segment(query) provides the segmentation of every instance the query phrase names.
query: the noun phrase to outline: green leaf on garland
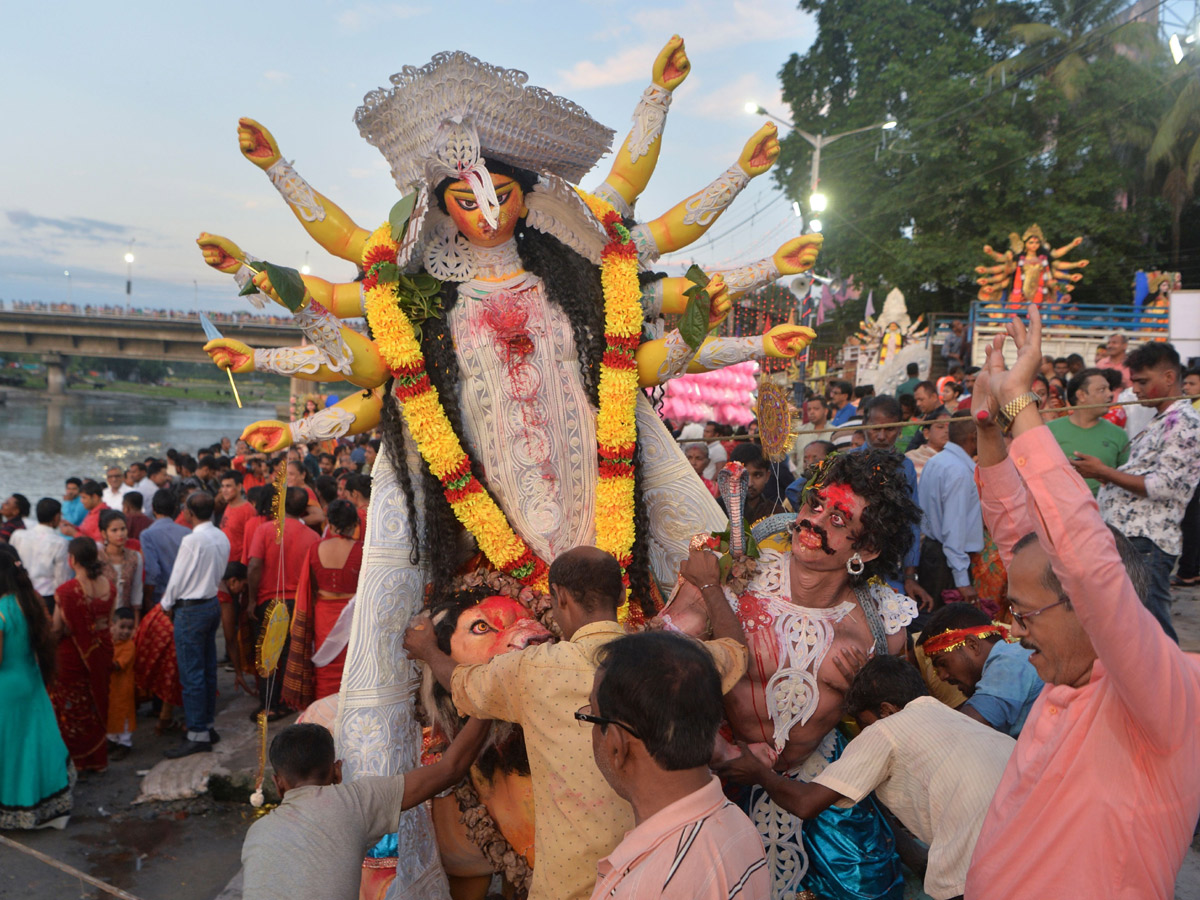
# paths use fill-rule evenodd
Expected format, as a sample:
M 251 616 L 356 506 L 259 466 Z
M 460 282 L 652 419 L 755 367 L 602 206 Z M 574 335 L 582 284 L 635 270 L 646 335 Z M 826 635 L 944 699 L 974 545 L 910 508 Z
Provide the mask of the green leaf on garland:
M 397 264 L 388 262 L 383 262 L 374 267 L 375 274 L 378 280 L 384 282 L 397 282 L 400 276 L 400 270 Z
M 266 272 L 275 291 L 283 305 L 294 313 L 300 309 L 303 304 L 307 292 L 300 274 L 295 268 L 279 266 L 263 261 L 260 265 L 262 271 Z
M 689 301 L 679 323 L 680 336 L 693 351 L 698 351 L 709 331 L 711 301 L 706 288 L 709 282 L 709 278 L 698 265 L 692 265 L 685 275 L 694 285 L 683 292 Z
M 252 280 L 248 280 L 240 290 L 238 296 L 246 296 L 259 293 L 258 289 L 255 285 Z
M 402 241 L 417 199 L 417 192 L 412 192 L 399 200 L 392 208 L 389 214 L 389 221 L 392 239 L 398 242 Z

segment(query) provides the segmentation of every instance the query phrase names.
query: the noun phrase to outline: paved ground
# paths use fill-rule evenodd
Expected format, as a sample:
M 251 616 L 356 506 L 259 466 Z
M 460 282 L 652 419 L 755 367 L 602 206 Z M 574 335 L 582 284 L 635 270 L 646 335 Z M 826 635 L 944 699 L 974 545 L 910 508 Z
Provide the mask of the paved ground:
M 246 801 L 256 766 L 255 732 L 247 717 L 257 704 L 247 696 L 236 696 L 232 674 L 220 671 L 217 727 L 223 737 L 215 753 L 164 763 L 161 751 L 179 739 L 154 735 L 152 719 L 140 720 L 133 753 L 101 775 L 84 776 L 76 791 L 73 817 L 65 831 L 9 832 L 5 835 L 146 900 L 241 900 L 240 846 L 256 814 Z M 106 894 L 19 852 L 0 846 L 0 899 L 15 900 L 30 898 L 106 898 Z M 1200 654 L 1200 588 L 1176 591 L 1173 614 L 1183 649 Z M 1200 900 L 1200 840 L 1196 841 L 1187 855 L 1177 885 L 1176 900 Z M 144 795 L 176 797 L 201 789 L 207 783 L 211 790 L 189 799 L 135 801 Z

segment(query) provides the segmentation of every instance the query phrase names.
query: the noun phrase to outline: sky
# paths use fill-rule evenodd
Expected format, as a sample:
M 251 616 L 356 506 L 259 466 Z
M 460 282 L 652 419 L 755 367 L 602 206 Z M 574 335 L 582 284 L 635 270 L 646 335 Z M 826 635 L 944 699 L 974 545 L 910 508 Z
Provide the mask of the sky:
M 786 119 L 777 74 L 790 55 L 808 49 L 816 24 L 790 0 L 682 0 L 676 3 L 522 2 L 518 0 L 382 3 L 290 2 L 164 4 L 160 2 L 72 3 L 20 4 L 7 10 L 0 45 L 0 123 L 0 298 L 100 304 L 125 304 L 126 254 L 132 249 L 133 306 L 230 311 L 250 309 L 229 278 L 206 267 L 194 242 L 201 230 L 227 236 L 251 253 L 338 282 L 352 279 L 353 266 L 329 256 L 308 238 L 265 175 L 240 155 L 235 133 L 239 115 L 265 124 L 302 176 L 369 230 L 384 220 L 398 196 L 382 155 L 360 138 L 352 117 L 364 96 L 405 65 L 422 65 L 440 50 L 463 50 L 488 62 L 529 72 L 529 81 L 575 101 L 623 138 L 657 52 L 675 32 L 685 38 L 693 72 L 675 93 L 657 173 L 639 202 L 639 217 L 651 218 L 702 187 L 729 166 L 764 119 L 744 112 L 751 99 Z M 716 268 L 761 258 L 801 230 L 790 206 L 769 175 L 758 177 L 688 256 Z M 607 156 L 581 185 L 596 186 L 612 164 Z

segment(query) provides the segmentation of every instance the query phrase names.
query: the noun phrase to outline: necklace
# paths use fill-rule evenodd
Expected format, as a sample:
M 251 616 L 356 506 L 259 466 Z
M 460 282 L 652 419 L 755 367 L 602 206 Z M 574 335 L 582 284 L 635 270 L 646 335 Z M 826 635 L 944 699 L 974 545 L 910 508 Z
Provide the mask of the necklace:
M 399 279 L 386 279 L 395 269 L 399 245 L 392 237 L 390 223 L 384 223 L 367 241 L 363 251 L 364 309 L 381 353 L 394 378 L 393 391 L 402 405 L 402 414 L 425 462 L 438 479 L 455 515 L 474 537 L 490 563 L 503 573 L 541 591 L 547 590 L 546 565 L 514 530 L 492 496 L 471 472 L 471 460 L 446 416 L 435 387 L 430 383 L 416 332 L 402 306 L 405 299 Z M 601 280 L 605 304 L 605 350 L 601 365 L 597 437 L 598 473 L 595 521 L 596 546 L 613 554 L 621 564 L 626 584 L 634 539 L 634 456 L 636 449 L 635 409 L 638 386 L 634 352 L 639 341 L 642 316 L 636 245 L 615 210 L 602 200 L 582 195 L 606 230 L 609 239 L 601 255 Z M 513 290 L 524 277 L 513 241 L 476 256 L 468 291 L 480 298 L 499 289 Z M 626 602 L 621 611 L 622 619 L 640 620 L 640 606 Z M 513 349 L 518 356 L 525 346 L 518 337 Z

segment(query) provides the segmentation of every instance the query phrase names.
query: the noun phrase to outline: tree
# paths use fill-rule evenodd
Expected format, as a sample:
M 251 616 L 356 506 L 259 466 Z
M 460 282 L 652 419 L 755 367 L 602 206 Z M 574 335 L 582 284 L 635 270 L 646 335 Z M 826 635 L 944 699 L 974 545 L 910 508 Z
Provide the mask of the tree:
M 1147 175 L 1158 185 L 1162 198 L 1168 205 L 1171 217 L 1171 259 L 1173 268 L 1178 268 L 1180 263 L 1181 224 L 1184 211 L 1193 202 L 1200 173 L 1200 71 L 1189 56 L 1185 66 L 1175 73 L 1173 102 L 1158 123 L 1146 160 Z
M 783 92 L 798 127 L 827 136 L 892 117 L 901 123 L 882 146 L 870 136 L 849 137 L 822 154 L 820 187 L 829 197 L 821 264 L 867 288 L 901 287 L 913 312 L 965 309 L 976 293 L 973 268 L 984 262 L 981 245 L 1007 246 L 1007 235 L 1038 221 L 1052 242 L 1082 234 L 1087 241 L 1080 254 L 1094 259 L 1074 298 L 1080 301 L 1117 302 L 1129 299 L 1130 263 L 1144 248 L 1155 204 L 1137 202 L 1144 192 L 1140 166 L 1128 164 L 1137 141 L 1145 142 L 1154 118 L 1155 73 L 1143 60 L 1112 52 L 1086 54 L 1085 35 L 1055 25 L 1053 3 L 1002 4 L 940 0 L 900 4 L 883 0 L 803 0 L 800 7 L 816 14 L 819 32 L 811 49 L 788 60 L 781 73 Z M 795 200 L 806 201 L 811 149 L 801 137 L 789 133 L 785 138 L 776 180 Z M 996 77 L 998 64 L 1034 54 L 1033 39 L 1043 62 L 1055 61 L 1019 78 Z M 1071 41 L 1085 67 L 1065 63 L 1064 41 Z M 1033 22 L 1057 28 L 1055 33 L 1019 27 Z M 1055 81 L 1069 84 L 1070 98 Z

